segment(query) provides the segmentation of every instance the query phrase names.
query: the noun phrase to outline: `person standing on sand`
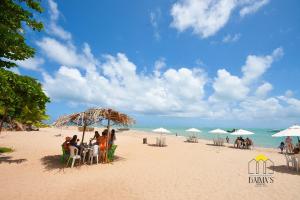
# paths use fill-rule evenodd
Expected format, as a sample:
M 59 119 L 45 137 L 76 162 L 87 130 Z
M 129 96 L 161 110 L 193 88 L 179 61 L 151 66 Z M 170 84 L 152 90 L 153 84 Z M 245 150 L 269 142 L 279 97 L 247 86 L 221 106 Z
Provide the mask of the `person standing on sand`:
M 229 143 L 229 137 L 227 135 L 226 138 L 227 143 Z
M 285 139 L 286 148 L 288 153 L 292 153 L 293 151 L 293 147 L 292 138 L 290 136 L 286 136 L 288 137 Z

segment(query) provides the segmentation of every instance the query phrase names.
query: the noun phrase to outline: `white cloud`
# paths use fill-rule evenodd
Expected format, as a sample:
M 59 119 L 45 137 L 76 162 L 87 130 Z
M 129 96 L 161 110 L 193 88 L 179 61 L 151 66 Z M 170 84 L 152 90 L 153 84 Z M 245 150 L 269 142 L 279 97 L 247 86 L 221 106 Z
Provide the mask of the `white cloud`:
M 156 60 L 154 64 L 154 72 L 155 76 L 160 76 L 160 70 L 165 67 L 166 67 L 165 59 L 163 58 L 159 58 L 161 59 Z
M 240 100 L 245 99 L 248 95 L 252 87 L 252 84 L 258 81 L 276 59 L 280 58 L 283 54 L 283 48 L 278 48 L 273 51 L 271 55 L 263 56 L 249 55 L 246 60 L 245 66 L 242 66 L 242 77 L 234 76 L 224 69 L 218 70 L 218 74 L 213 83 L 213 87 L 214 91 L 213 95 L 209 97 L 209 101 L 227 101 Z M 256 95 L 263 97 L 272 89 L 272 84 L 266 83 L 262 85 L 255 91 Z
M 202 110 L 201 101 L 204 96 L 204 86 L 206 83 L 205 75 L 201 70 L 197 69 L 192 70 L 185 68 L 181 68 L 177 70 L 173 69 L 169 69 L 159 77 L 149 75 L 147 76 L 136 73 L 136 65 L 129 61 L 125 54 L 119 53 L 115 56 L 109 55 L 104 56 L 105 62 L 99 65 L 99 70 L 87 70 L 82 74 L 78 69 L 71 67 L 61 66 L 54 76 L 48 74 L 44 74 L 44 88 L 49 96 L 56 100 L 64 100 L 70 102 L 81 102 L 94 105 L 103 106 L 116 107 L 119 109 L 145 113 L 168 114 L 176 115 L 178 113 L 182 113 L 186 115 L 195 114 L 194 110 Z
M 267 96 L 269 92 L 273 89 L 273 87 L 270 83 L 266 82 L 264 83 L 257 88 L 255 92 L 256 96 L 261 97 L 263 98 Z
M 241 9 L 239 13 L 241 14 L 239 15 L 243 17 L 249 14 L 255 13 L 257 11 L 262 7 L 268 4 L 270 0 L 258 0 L 260 1 L 254 0 L 245 0 L 246 4 L 248 1 L 248 5 L 247 3 L 246 6 Z
M 29 58 L 25 60 L 22 60 L 16 61 L 16 64 L 21 67 L 28 70 L 39 71 L 43 70 L 42 69 L 41 67 L 44 63 L 44 59 L 36 57 L 34 58 Z
M 98 62 L 93 56 L 90 49 L 89 45 L 85 43 L 83 49 L 81 53 L 78 53 L 77 50 L 72 43 L 62 43 L 52 38 L 46 37 L 45 37 L 41 40 L 36 42 L 36 43 L 47 57 L 57 62 L 62 65 L 78 67 L 85 68 L 95 68 L 96 63 Z
M 66 40 L 70 40 L 72 37 L 71 33 L 70 33 L 62 28 L 62 27 L 57 24 L 59 19 L 60 13 L 58 9 L 57 3 L 53 0 L 48 0 L 50 16 L 50 22 L 48 27 L 46 23 L 46 28 L 48 28 L 50 33 L 62 39 Z
M 236 42 L 240 39 L 241 35 L 240 33 L 236 33 L 238 34 L 230 35 L 232 34 L 227 34 L 222 40 L 223 43 L 231 43 Z
M 220 69 L 222 70 L 218 70 L 218 75 L 215 79 L 213 84 L 213 88 L 215 93 L 210 98 L 211 101 L 224 101 L 241 100 L 245 98 L 249 92 L 249 88 L 244 85 L 239 77 L 231 75 L 229 72 L 224 69 Z
M 283 54 L 283 49 L 281 48 L 276 48 L 271 55 L 263 56 L 250 55 L 248 56 L 245 64 L 242 68 L 243 76 L 243 81 L 247 84 L 251 83 L 252 81 L 256 80 L 262 76 L 275 60 L 280 58 Z
M 262 0 L 179 0 L 175 3 L 174 3 L 171 9 L 171 13 L 173 20 L 171 26 L 175 28 L 181 32 L 191 28 L 193 32 L 203 38 L 206 38 L 215 34 L 222 28 L 227 24 L 232 14 L 235 9 L 241 9 L 241 16 L 256 12 L 260 8 L 269 2 L 265 2 L 264 4 L 258 3 Z
M 150 22 L 153 28 L 154 36 L 156 40 L 159 40 L 161 36 L 160 37 L 159 27 L 159 23 L 161 16 L 161 11 L 159 8 L 155 10 L 150 12 Z

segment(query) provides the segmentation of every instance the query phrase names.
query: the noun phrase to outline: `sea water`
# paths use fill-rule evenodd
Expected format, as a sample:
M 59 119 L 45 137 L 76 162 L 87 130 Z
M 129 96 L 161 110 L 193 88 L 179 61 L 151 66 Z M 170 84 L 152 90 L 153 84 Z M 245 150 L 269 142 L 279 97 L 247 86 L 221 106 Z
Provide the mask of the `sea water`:
M 285 138 L 281 137 L 273 137 L 271 136 L 280 130 L 266 129 L 253 128 L 251 129 L 244 129 L 255 133 L 254 135 L 247 135 L 243 136 L 244 139 L 248 137 L 254 142 L 254 146 L 259 147 L 278 148 L 279 145 L 282 140 L 283 142 Z M 212 130 L 216 128 L 214 128 L 192 127 L 201 130 L 201 133 L 197 133 L 198 137 L 198 138 L 202 139 L 211 140 L 219 136 L 219 137 L 226 138 L 226 136 L 228 136 L 230 140 L 230 144 L 234 142 L 237 136 L 230 135 L 230 133 L 226 134 L 219 134 L 219 135 L 208 133 Z M 171 131 L 170 135 L 187 136 L 192 133 L 184 131 L 190 127 L 182 128 L 163 127 L 165 128 L 170 131 Z M 153 134 L 152 130 L 159 127 L 141 127 L 135 126 L 131 128 L 135 130 L 145 131 Z M 232 130 L 232 128 L 225 128 L 222 130 Z M 293 139 L 294 144 L 297 140 L 297 138 L 293 138 Z

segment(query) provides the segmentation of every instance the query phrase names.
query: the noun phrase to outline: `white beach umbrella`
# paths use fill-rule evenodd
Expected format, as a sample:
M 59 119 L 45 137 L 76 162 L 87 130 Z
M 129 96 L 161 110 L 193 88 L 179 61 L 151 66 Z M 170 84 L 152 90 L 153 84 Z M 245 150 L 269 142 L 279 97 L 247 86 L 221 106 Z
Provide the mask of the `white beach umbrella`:
M 184 131 L 192 133 L 192 136 L 197 137 L 198 137 L 196 133 L 201 133 L 201 130 L 195 128 L 191 128 Z
M 279 132 L 271 136 L 274 137 L 280 137 L 295 136 L 300 136 L 300 127 L 299 125 L 295 125 L 290 127 L 289 128 Z
M 240 129 L 237 130 L 231 133 L 231 135 L 235 135 L 239 136 L 246 135 L 252 135 L 255 133 L 246 130 Z
M 224 130 L 220 129 L 216 129 L 209 131 L 209 133 L 218 134 L 228 134 L 228 132 Z
M 163 128 L 156 128 L 158 129 L 153 129 L 152 132 L 153 132 L 162 133 L 160 134 L 165 133 L 172 133 L 168 130 Z
M 195 128 L 191 128 L 184 131 L 188 132 L 199 133 L 201 133 L 201 130 Z

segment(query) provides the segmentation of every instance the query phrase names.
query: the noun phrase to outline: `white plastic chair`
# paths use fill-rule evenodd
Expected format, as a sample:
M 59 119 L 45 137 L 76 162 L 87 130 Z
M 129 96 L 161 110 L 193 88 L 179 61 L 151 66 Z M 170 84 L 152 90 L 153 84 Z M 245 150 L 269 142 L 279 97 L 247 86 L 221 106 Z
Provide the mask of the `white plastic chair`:
M 156 146 L 160 146 L 160 138 L 157 137 L 156 140 Z
M 98 165 L 99 158 L 98 155 L 99 157 L 99 146 L 98 145 L 94 145 L 92 150 L 91 150 L 89 154 L 89 158 L 90 164 L 93 164 L 93 160 L 95 157 Z
M 299 169 L 300 165 L 299 167 L 300 163 L 300 154 L 295 154 L 294 157 L 294 164 L 296 168 L 297 172 L 299 172 Z
M 294 167 L 294 160 L 292 156 L 287 154 L 284 154 L 286 159 L 288 169 L 290 166 L 289 164 L 291 163 L 291 166 Z
M 161 146 L 166 146 L 166 137 L 162 137 L 161 140 Z
M 69 147 L 70 151 L 70 156 L 67 162 L 67 166 L 66 164 L 67 167 L 69 163 L 72 158 L 72 161 L 71 168 L 75 167 L 74 166 L 75 161 L 78 160 L 79 160 L 79 164 L 81 159 L 80 155 L 78 155 L 79 150 L 77 150 L 79 149 L 73 146 L 71 146 Z

